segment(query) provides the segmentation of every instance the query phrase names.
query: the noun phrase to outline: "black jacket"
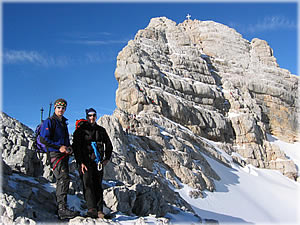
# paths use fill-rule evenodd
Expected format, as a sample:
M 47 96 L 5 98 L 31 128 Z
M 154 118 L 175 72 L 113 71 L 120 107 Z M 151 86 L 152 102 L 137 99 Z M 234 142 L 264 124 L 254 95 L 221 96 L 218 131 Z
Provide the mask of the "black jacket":
M 78 165 L 80 165 L 83 163 L 87 166 L 94 162 L 95 157 L 94 151 L 91 145 L 91 142 L 96 142 L 101 155 L 104 160 L 110 160 L 112 152 L 113 147 L 108 135 L 105 129 L 95 123 L 93 125 L 85 121 L 80 127 L 76 129 L 73 135 L 73 142 L 72 146 L 74 151 L 75 158 Z

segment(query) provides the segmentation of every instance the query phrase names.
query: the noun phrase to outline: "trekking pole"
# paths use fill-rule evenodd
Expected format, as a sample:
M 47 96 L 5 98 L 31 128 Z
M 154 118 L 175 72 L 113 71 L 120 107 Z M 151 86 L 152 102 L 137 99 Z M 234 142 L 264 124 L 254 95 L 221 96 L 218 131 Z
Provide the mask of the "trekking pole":
M 44 111 L 43 107 L 40 109 L 41 113 L 41 123 L 43 120 L 43 111 Z
M 52 102 L 50 102 L 49 113 L 49 118 L 51 114 Z

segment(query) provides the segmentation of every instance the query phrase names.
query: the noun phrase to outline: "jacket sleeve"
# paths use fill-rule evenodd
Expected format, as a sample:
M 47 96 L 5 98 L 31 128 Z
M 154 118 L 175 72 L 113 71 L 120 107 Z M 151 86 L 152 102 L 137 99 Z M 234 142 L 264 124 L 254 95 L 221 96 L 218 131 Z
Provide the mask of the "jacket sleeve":
M 70 145 L 70 140 L 67 124 L 66 126 L 66 131 L 65 142 L 67 147 L 71 146 Z
M 103 138 L 105 145 L 105 156 L 104 160 L 110 160 L 112 153 L 113 147 L 110 139 L 105 129 L 103 127 Z
M 80 165 L 84 162 L 82 160 L 83 158 L 82 153 L 81 148 L 82 150 L 82 144 L 80 134 L 80 130 L 77 129 L 73 134 L 73 141 L 72 146 L 74 153 L 75 159 L 77 164 Z
M 57 150 L 59 150 L 60 146 L 53 140 L 51 140 L 51 136 L 54 137 L 54 134 L 50 135 L 52 134 L 49 132 L 53 131 L 53 126 L 51 122 L 51 119 L 46 119 L 48 120 L 45 120 L 41 129 L 40 137 L 40 141 L 45 145 L 48 147 L 53 148 Z M 51 151 L 50 148 L 49 151 Z

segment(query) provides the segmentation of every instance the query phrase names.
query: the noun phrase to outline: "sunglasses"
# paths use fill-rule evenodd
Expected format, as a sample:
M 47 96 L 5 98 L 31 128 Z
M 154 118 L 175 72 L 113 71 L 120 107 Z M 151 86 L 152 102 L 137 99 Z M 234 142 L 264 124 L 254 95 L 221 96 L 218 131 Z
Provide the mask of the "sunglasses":
M 96 117 L 96 114 L 89 114 L 91 115 L 87 115 L 90 117 Z
M 67 108 L 62 106 L 58 106 L 55 108 L 65 110 Z

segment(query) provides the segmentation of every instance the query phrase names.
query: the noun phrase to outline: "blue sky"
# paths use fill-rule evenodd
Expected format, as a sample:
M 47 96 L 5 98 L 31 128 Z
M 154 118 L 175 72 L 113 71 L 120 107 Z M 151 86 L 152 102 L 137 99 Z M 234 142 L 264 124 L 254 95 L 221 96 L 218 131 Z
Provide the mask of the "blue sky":
M 106 3 L 102 2 L 90 3 L 38 3 L 15 3 L 4 2 L 2 6 L 2 43 L 3 66 L 2 77 L 2 111 L 34 129 L 39 122 L 41 106 L 45 109 L 44 118 L 48 117 L 49 103 L 60 97 L 65 98 L 68 102 L 68 107 L 65 115 L 69 120 L 69 131 L 73 132 L 76 119 L 84 118 L 84 110 L 89 107 L 95 108 L 101 117 L 104 114 L 112 114 L 115 108 L 115 95 L 118 85 L 114 75 L 117 54 L 127 45 L 128 40 L 133 39 L 138 30 L 145 28 L 153 17 L 165 16 L 177 23 L 182 23 L 189 12 L 191 19 L 197 19 L 202 21 L 211 20 L 227 25 L 237 30 L 246 39 L 250 41 L 256 37 L 267 41 L 273 50 L 280 67 L 288 69 L 294 74 L 298 74 L 297 65 L 297 51 L 298 47 L 297 36 L 298 11 L 296 2 L 278 3 L 274 2 L 264 3 L 257 2 L 249 3 L 236 3 L 232 2 L 214 3 L 195 2 L 191 3 L 178 2 L 166 3 L 145 3 L 141 2 L 121 3 Z

